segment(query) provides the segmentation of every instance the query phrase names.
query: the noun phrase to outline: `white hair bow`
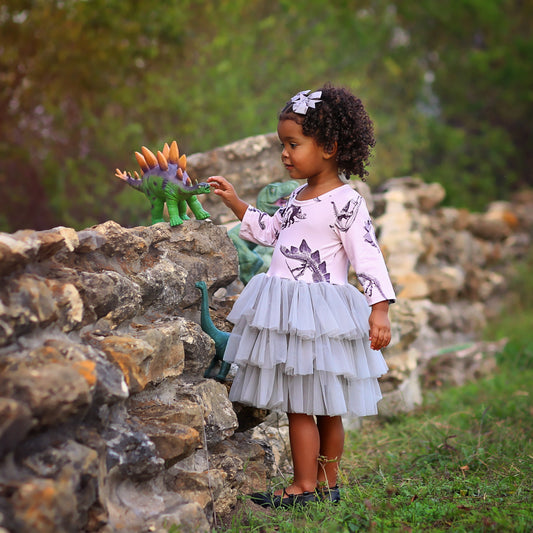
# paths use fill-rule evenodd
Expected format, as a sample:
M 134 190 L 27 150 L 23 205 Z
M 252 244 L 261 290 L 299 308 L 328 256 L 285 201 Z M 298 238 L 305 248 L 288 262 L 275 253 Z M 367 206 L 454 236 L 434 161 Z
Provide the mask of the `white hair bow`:
M 322 91 L 316 91 L 310 94 L 310 89 L 305 91 L 301 91 L 291 98 L 292 106 L 293 111 L 298 114 L 306 115 L 307 111 L 309 107 L 314 108 L 317 103 L 321 102 Z

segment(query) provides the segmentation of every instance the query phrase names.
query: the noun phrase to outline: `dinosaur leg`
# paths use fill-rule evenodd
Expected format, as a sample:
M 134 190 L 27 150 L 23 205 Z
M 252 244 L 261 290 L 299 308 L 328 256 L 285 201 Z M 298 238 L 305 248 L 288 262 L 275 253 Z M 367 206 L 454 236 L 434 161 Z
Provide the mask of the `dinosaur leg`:
M 179 215 L 181 215 L 179 208 L 179 202 L 176 202 L 176 199 L 171 197 L 167 197 L 167 207 L 169 215 L 170 226 L 175 226 L 183 224 L 183 218 Z
M 225 361 L 221 361 L 221 366 L 219 372 L 216 376 L 215 379 L 220 382 L 224 382 L 231 367 L 231 364 Z
M 193 195 L 187 201 L 188 205 L 195 216 L 197 220 L 203 220 L 209 218 L 210 214 L 206 211 L 203 208 L 197 197 Z
M 154 196 L 149 197 L 151 204 L 151 220 L 153 225 L 160 222 L 164 222 L 163 214 L 164 208 L 164 199 Z
M 177 203 L 180 215 L 183 220 L 189 220 L 190 218 L 187 214 L 187 204 L 185 200 L 181 199 L 177 201 Z

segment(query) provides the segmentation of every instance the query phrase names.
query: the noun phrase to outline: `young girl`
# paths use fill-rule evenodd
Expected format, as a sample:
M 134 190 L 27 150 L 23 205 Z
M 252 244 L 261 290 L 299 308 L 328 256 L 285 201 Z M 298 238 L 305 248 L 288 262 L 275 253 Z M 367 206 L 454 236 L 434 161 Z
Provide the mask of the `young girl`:
M 226 178 L 216 175 L 208 179 L 215 192 L 242 222 L 240 236 L 248 241 L 275 247 L 269 271 L 253 277 L 241 294 L 228 318 L 235 324 L 225 352 L 225 360 L 240 365 L 230 392 L 231 400 L 267 409 L 287 412 L 294 476 L 292 484 L 280 491 L 252 494 L 252 500 L 264 506 L 283 507 L 325 499 L 339 501 L 337 472 L 344 445 L 344 431 L 341 416 L 347 414 L 362 416 L 376 414 L 381 395 L 377 379 L 388 370 L 379 350 L 389 344 L 391 335 L 387 308 L 395 296 L 381 252 L 376 241 L 370 217 L 364 199 L 348 185 L 350 175 L 366 176 L 365 167 L 374 143 L 373 125 L 360 100 L 347 90 L 327 85 L 317 92 L 300 92 L 285 105 L 279 116 L 278 131 L 282 149 L 281 158 L 291 178 L 304 182 L 292 194 L 286 206 L 270 216 L 242 201 Z M 364 289 L 364 295 L 347 282 L 348 263 L 352 264 Z

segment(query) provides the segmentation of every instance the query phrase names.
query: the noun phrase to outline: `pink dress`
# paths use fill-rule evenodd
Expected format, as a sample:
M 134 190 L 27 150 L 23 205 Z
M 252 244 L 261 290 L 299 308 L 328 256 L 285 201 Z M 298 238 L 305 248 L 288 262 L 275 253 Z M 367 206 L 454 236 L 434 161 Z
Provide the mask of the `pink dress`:
M 230 393 L 231 400 L 271 410 L 329 416 L 349 414 L 360 416 L 376 414 L 381 394 L 377 378 L 387 372 L 387 366 L 380 352 L 370 349 L 368 319 L 371 305 L 384 300 L 394 301 L 395 295 L 383 257 L 376 241 L 372 223 L 364 199 L 347 184 L 311 200 L 300 201 L 295 198 L 304 185 L 293 192 L 286 206 L 271 216 L 250 206 L 242 220 L 240 237 L 258 244 L 275 247 L 268 273 L 255 276 L 244 289 L 227 319 L 235 324 L 227 346 L 224 359 L 239 366 Z M 352 265 L 364 290 L 364 295 L 347 282 L 349 262 Z

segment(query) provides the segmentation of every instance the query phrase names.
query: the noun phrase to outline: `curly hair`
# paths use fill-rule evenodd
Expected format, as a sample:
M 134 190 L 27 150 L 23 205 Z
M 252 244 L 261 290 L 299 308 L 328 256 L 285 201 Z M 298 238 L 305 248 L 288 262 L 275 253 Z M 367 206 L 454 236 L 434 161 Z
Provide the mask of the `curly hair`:
M 365 167 L 369 162 L 371 151 L 375 144 L 373 123 L 366 111 L 360 99 L 346 89 L 333 87 L 330 83 L 317 90 L 322 91 L 321 101 L 313 108 L 309 108 L 305 115 L 294 113 L 292 101 L 287 102 L 279 114 L 278 120 L 292 120 L 301 125 L 303 134 L 314 138 L 318 145 L 323 147 L 327 151 L 333 151 L 337 146 L 336 159 L 339 170 L 347 176 L 356 175 L 364 180 L 368 173 Z

